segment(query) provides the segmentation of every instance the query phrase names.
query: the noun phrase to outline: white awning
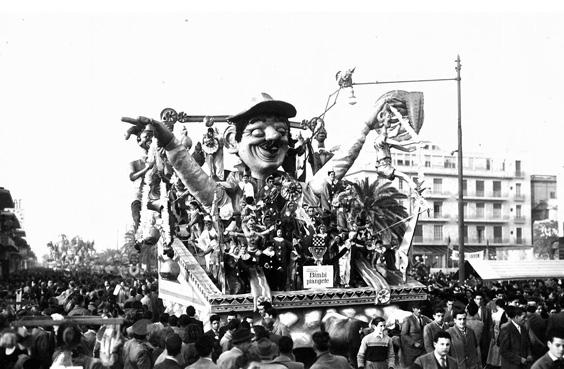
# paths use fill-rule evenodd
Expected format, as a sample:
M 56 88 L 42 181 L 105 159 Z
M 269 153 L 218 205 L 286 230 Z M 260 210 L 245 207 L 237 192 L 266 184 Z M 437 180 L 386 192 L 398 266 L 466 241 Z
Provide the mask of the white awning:
M 482 280 L 512 280 L 558 278 L 564 278 L 564 260 L 536 260 L 514 261 L 478 260 L 467 260 Z

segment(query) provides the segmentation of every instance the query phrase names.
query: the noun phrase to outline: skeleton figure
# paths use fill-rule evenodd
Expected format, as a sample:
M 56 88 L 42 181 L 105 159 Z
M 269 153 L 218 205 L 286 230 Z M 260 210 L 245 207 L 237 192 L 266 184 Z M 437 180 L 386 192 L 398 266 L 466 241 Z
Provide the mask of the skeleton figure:
M 377 136 L 374 142 L 374 146 L 376 150 L 376 169 L 378 174 L 387 179 L 392 180 L 397 177 L 406 182 L 414 193 L 414 194 L 419 195 L 421 191 L 420 184 L 422 183 L 414 181 L 409 175 L 399 171 L 392 166 L 391 149 L 395 149 L 406 152 L 411 152 L 415 150 L 418 145 L 424 142 L 419 139 L 418 135 L 408 121 L 392 106 L 387 106 L 378 116 L 379 126 L 376 128 Z

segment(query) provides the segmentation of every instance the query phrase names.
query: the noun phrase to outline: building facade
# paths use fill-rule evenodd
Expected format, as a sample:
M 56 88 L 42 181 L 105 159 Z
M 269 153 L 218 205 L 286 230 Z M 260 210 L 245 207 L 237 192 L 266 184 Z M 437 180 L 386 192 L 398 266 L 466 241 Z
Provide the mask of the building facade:
M 0 279 L 8 279 L 10 274 L 22 269 L 26 269 L 32 266 L 35 262 L 35 256 L 25 238 L 26 234 L 17 214 L 23 215 L 23 209 L 21 206 L 21 200 L 13 201 L 10 191 L 0 186 Z
M 531 175 L 531 217 L 532 222 L 547 219 L 556 220 L 557 216 L 556 212 L 557 208 L 557 182 L 556 175 Z
M 480 155 L 469 155 L 464 157 L 463 163 L 464 235 L 466 253 L 483 253 L 487 259 L 503 258 L 503 254 L 511 250 L 531 249 L 531 219 L 530 180 L 520 160 L 496 159 Z M 457 266 L 451 255 L 458 249 L 458 180 L 457 157 L 441 150 L 433 145 L 428 145 L 417 153 L 393 153 L 393 165 L 397 170 L 413 176 L 418 175 L 424 179 L 423 187 L 427 188 L 423 194 L 429 204 L 429 211 L 420 214 L 413 241 L 413 255 L 421 257 L 428 266 L 440 268 Z M 347 177 L 357 179 L 366 177 L 377 179 L 374 163 L 369 161 L 359 167 L 353 169 Z M 409 187 L 395 178 L 394 186 L 409 196 Z

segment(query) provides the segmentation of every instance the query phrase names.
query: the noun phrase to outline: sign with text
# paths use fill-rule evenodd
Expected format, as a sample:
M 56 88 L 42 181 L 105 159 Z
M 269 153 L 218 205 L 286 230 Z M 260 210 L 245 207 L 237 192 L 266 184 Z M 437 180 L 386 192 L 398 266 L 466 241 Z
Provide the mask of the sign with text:
M 333 287 L 333 266 L 303 266 L 303 289 L 310 289 L 329 288 Z
M 465 260 L 471 259 L 478 260 L 484 260 L 485 258 L 485 252 L 483 251 L 479 251 L 477 252 L 466 252 L 464 253 L 465 257 Z M 454 260 L 459 260 L 459 252 L 453 249 L 451 258 Z

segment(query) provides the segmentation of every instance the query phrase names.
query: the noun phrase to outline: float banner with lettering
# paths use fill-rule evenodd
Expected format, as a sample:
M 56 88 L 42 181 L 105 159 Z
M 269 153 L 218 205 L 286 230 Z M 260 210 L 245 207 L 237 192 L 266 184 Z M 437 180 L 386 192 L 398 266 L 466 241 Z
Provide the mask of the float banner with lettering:
M 303 288 L 307 289 L 330 288 L 333 287 L 333 266 L 303 266 Z

